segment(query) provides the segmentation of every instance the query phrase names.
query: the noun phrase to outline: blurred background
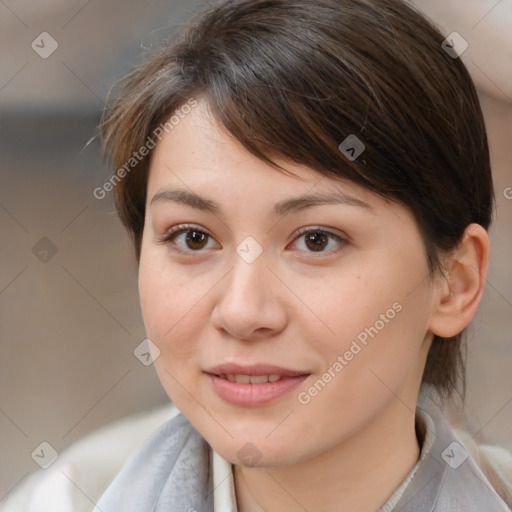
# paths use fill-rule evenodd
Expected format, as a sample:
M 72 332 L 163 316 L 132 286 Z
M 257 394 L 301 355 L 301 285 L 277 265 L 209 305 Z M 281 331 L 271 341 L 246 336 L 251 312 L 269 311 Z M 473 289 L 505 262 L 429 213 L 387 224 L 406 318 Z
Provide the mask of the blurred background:
M 96 129 L 107 92 L 113 82 L 142 60 L 143 49 L 169 36 L 207 3 L 198 1 L 86 0 L 0 0 L 0 418 L 0 502 L 39 468 L 30 454 L 45 440 L 59 452 L 102 425 L 129 414 L 169 403 L 151 366 L 144 366 L 132 353 L 145 337 L 137 295 L 137 270 L 130 243 L 115 214 L 111 195 L 97 200 L 92 192 L 110 176 L 102 162 Z M 478 87 L 489 136 L 497 202 L 496 221 L 492 229 L 492 261 L 485 298 L 471 331 L 468 359 L 467 427 L 479 440 L 512 448 L 511 430 L 512 422 L 512 274 L 510 270 L 512 249 L 512 0 L 478 0 L 448 1 L 411 2 L 436 21 L 446 36 L 456 30 L 469 44 L 462 56 Z M 456 418 L 454 407 L 446 412 Z

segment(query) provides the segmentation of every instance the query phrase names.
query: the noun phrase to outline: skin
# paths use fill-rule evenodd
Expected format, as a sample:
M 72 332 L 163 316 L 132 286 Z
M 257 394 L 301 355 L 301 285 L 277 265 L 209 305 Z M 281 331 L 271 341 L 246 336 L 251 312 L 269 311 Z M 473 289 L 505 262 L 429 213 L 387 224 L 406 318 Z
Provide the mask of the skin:
M 233 464 L 238 511 L 338 510 L 341 502 L 347 510 L 373 511 L 382 505 L 418 461 L 420 449 L 414 430 L 415 410 L 423 369 L 433 333 L 460 332 L 474 315 L 480 299 L 488 258 L 488 238 L 484 229 L 474 224 L 463 241 L 463 250 L 448 261 L 447 276 L 429 277 L 424 244 L 412 214 L 403 205 L 386 200 L 350 182 L 329 179 L 304 166 L 278 161 L 295 175 L 289 177 L 256 158 L 215 124 L 203 101 L 160 141 L 152 154 L 139 273 L 139 288 L 146 333 L 161 352 L 154 365 L 170 398 L 218 454 Z M 243 364 L 266 363 L 311 373 L 299 387 L 268 404 L 255 407 L 234 406 L 217 396 L 204 370 L 228 361 Z M 397 302 L 402 308 L 306 405 L 298 400 L 350 347 L 353 340 Z M 314 193 L 327 193 L 338 190 L 369 205 L 325 204 L 275 217 L 272 212 L 275 202 Z M 192 191 L 217 202 L 222 210 L 215 214 L 169 200 L 151 201 L 155 195 L 169 189 Z M 187 245 L 185 231 L 165 243 L 160 242 L 170 230 L 184 222 L 209 235 L 200 243 Z M 322 228 L 334 234 L 316 252 L 296 230 Z M 250 235 L 264 250 L 251 264 L 241 258 L 235 248 Z M 249 442 L 255 446 L 260 460 L 248 467 L 236 453 Z

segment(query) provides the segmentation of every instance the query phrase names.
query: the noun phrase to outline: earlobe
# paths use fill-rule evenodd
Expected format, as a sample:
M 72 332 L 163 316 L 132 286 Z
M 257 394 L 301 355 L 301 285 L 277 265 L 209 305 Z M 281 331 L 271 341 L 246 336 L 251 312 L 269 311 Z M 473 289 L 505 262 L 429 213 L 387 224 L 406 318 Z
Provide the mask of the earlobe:
M 441 337 L 449 338 L 458 334 L 470 323 L 476 313 L 482 297 L 488 269 L 490 254 L 490 244 L 487 231 L 481 226 L 477 224 L 467 226 L 458 249 L 445 260 L 445 276 L 441 276 L 436 287 L 436 302 L 430 325 L 431 332 Z

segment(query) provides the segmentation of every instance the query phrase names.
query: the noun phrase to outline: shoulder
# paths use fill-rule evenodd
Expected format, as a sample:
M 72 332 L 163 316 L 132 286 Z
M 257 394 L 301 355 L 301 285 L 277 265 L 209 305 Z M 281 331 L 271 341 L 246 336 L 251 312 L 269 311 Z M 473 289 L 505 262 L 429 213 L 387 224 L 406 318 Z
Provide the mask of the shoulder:
M 455 432 L 457 436 L 462 442 L 491 485 L 507 504 L 512 504 L 512 452 L 501 446 L 486 444 L 477 444 L 468 431 L 456 428 Z
M 79 512 L 90 512 L 91 504 L 96 502 L 132 454 L 136 452 L 158 427 L 181 412 L 170 402 L 157 408 L 140 412 L 120 419 L 103 426 L 80 439 L 58 454 L 58 458 L 49 468 L 36 471 L 25 478 L 0 502 L 0 511 L 33 512 L 37 510 L 58 510 L 66 508 Z
M 482 512 L 510 512 L 510 509 L 481 469 L 472 451 L 458 435 L 430 395 L 423 393 L 418 401 L 417 416 L 421 419 L 426 430 L 425 435 L 429 437 L 428 450 L 423 450 L 417 472 L 397 506 L 397 510 L 420 512 Z
M 139 512 L 182 509 L 208 510 L 210 505 L 212 481 L 211 450 L 209 446 L 184 415 L 180 413 L 159 427 L 128 461 L 112 482 L 98 502 L 94 512 Z

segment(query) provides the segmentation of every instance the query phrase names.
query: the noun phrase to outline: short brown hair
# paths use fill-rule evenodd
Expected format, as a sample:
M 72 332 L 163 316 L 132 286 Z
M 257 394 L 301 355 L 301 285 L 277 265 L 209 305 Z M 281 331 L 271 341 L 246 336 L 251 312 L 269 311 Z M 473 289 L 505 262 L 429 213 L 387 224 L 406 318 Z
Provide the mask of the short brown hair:
M 215 119 L 252 154 L 285 172 L 273 159 L 279 158 L 307 166 L 333 179 L 342 177 L 407 206 L 414 215 L 425 243 L 426 255 L 431 273 L 440 269 L 440 255 L 456 248 L 467 225 L 477 223 L 487 229 L 491 221 L 494 198 L 485 124 L 474 85 L 460 58 L 453 58 L 441 47 L 444 37 L 431 22 L 405 2 L 396 0 L 236 0 L 221 2 L 198 16 L 177 41 L 167 43 L 121 81 L 121 93 L 104 115 L 100 129 L 105 151 L 116 170 L 122 167 L 157 128 L 191 98 L 204 98 Z M 448 399 L 461 382 L 465 389 L 464 337 L 462 333 L 452 338 L 434 337 L 422 380 L 434 385 L 441 396 Z M 137 260 L 140 256 L 150 155 L 136 164 L 113 189 L 119 216 L 133 238 Z M 352 133 L 366 145 L 363 154 L 351 162 L 337 146 Z

